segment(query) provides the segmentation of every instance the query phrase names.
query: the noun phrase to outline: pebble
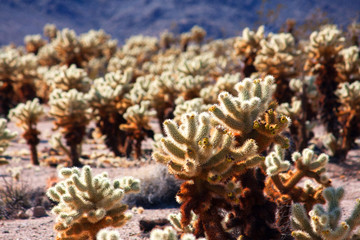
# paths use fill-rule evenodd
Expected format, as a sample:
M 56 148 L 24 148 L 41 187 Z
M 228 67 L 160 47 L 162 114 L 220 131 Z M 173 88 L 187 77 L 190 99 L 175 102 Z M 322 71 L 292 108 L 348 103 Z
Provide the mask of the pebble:
M 26 215 L 27 214 L 32 217 L 37 218 L 43 217 L 48 215 L 47 214 L 45 208 L 41 206 L 37 206 L 35 207 L 34 207 L 26 211 Z
M 17 215 L 16 214 L 16 218 L 21 219 L 28 219 L 29 217 L 29 215 L 23 211 L 19 211 Z

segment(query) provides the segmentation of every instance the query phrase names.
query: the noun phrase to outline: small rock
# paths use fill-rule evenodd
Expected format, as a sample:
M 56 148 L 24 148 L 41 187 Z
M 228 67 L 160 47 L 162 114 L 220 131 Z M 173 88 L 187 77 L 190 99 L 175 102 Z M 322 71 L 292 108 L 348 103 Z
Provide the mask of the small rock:
M 41 206 L 38 206 L 34 207 L 28 210 L 27 211 L 26 213 L 30 216 L 34 217 L 35 218 L 39 218 L 44 216 L 48 216 L 47 215 L 45 208 Z
M 16 214 L 16 218 L 21 219 L 28 219 L 29 217 L 29 215 L 23 211 L 19 211 L 17 215 Z
M 42 206 L 36 206 L 38 207 L 34 207 L 33 213 L 33 217 L 38 218 L 40 217 L 47 216 L 47 214 L 45 208 Z

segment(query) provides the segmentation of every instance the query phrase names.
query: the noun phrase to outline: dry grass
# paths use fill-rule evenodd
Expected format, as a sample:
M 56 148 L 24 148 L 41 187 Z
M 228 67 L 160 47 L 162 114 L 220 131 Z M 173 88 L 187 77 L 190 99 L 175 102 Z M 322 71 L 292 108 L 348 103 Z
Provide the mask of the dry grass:
M 51 204 L 45 195 L 45 193 L 42 189 L 38 188 L 34 189 L 27 184 L 23 182 L 17 182 L 13 180 L 8 180 L 4 177 L 2 177 L 3 184 L 0 187 L 0 219 L 12 219 L 16 217 L 20 211 L 24 211 L 24 212 L 32 207 L 41 205 L 48 209 L 51 207 Z

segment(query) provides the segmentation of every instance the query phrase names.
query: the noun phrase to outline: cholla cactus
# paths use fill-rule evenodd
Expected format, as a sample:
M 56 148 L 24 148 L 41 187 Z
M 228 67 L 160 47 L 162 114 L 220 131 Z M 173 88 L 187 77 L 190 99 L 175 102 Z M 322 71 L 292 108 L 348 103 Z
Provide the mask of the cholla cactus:
M 310 218 L 308 217 L 305 209 L 302 205 L 298 204 L 293 205 L 292 210 L 292 216 L 291 223 L 293 230 L 292 235 L 296 240 L 300 239 L 311 240 L 343 240 L 358 239 L 359 235 L 351 232 L 354 230 L 360 225 L 360 202 L 357 198 L 354 210 L 348 218 L 340 223 L 341 215 L 341 209 L 339 204 L 344 195 L 344 191 L 342 187 L 336 189 L 331 187 L 323 190 L 323 195 L 328 203 L 328 209 L 325 210 L 323 206 L 319 204 L 315 205 L 311 211 L 309 212 Z
M 161 48 L 165 50 L 170 48 L 171 44 L 175 43 L 176 40 L 173 33 L 166 31 L 165 31 L 161 33 L 160 36 L 159 44 Z
M 22 56 L 18 59 L 19 63 L 18 67 L 15 72 L 13 76 L 13 80 L 15 80 L 14 87 L 16 94 L 18 94 L 17 98 L 23 102 L 32 99 L 36 97 L 36 93 L 35 82 L 38 78 L 38 59 L 35 55 L 31 53 L 32 54 L 27 54 Z
M 343 110 L 348 111 L 352 110 L 355 111 L 359 110 L 360 102 L 360 81 L 357 81 L 350 84 L 351 83 L 344 83 L 340 85 L 340 87 L 335 93 L 339 98 L 340 101 L 343 105 L 345 109 Z
M 60 150 L 64 152 L 69 158 L 70 160 L 71 158 L 71 154 L 70 152 L 62 142 L 62 134 L 59 132 L 53 133 L 49 141 L 50 146 L 56 150 Z M 80 156 L 81 152 L 79 151 L 78 151 Z
M 151 102 L 152 106 L 156 111 L 157 116 L 160 126 L 161 131 L 162 131 L 164 135 L 163 125 L 162 124 L 164 120 L 173 116 L 173 112 L 175 108 L 175 100 L 178 95 L 178 89 L 176 88 L 175 79 L 171 72 L 163 72 L 160 76 L 156 76 L 154 80 L 150 84 L 148 92 L 148 98 Z
M 72 88 L 69 92 L 64 92 L 58 89 L 56 89 L 51 93 L 49 102 L 50 106 L 49 114 L 56 118 L 55 124 L 56 128 L 61 127 L 66 140 L 67 144 L 70 148 L 71 160 L 71 166 L 80 166 L 82 165 L 79 160 L 78 146 L 82 141 L 85 134 L 86 127 L 90 120 L 90 110 L 89 106 L 88 99 L 84 94 Z
M 290 117 L 290 119 L 294 119 L 299 115 L 300 115 L 302 110 L 301 105 L 301 101 L 296 99 L 297 98 L 293 98 L 290 104 L 288 103 L 283 103 L 277 107 L 277 112 L 278 112 L 285 115 Z
M 44 36 L 48 37 L 50 41 L 54 40 L 56 38 L 58 30 L 57 29 L 55 24 L 46 24 L 43 29 L 43 32 Z
M 261 40 L 264 39 L 264 27 L 263 25 L 258 28 L 256 32 L 255 31 L 251 31 L 249 28 L 245 28 L 242 33 L 242 36 L 236 40 L 234 44 L 235 53 L 236 57 L 238 55 L 244 57 L 243 61 L 245 65 L 243 69 L 243 73 L 245 77 L 250 77 L 252 73 L 256 72 L 254 65 L 255 58 L 257 54 L 261 47 L 260 44 Z
M 337 54 L 342 50 L 345 39 L 343 36 L 341 31 L 334 25 L 326 25 L 319 31 L 314 31 L 310 36 L 310 45 L 307 50 L 309 54 L 309 59 L 306 64 L 305 70 L 310 70 L 314 72 L 318 71 L 320 67 L 328 62 L 335 57 L 337 57 Z
M 254 156 L 257 149 L 257 147 L 253 140 L 249 140 L 240 148 L 234 148 L 232 145 L 233 136 L 220 127 L 214 128 L 210 126 L 211 116 L 207 113 L 202 113 L 199 115 L 194 112 L 182 115 L 182 123 L 179 127 L 173 120 L 167 120 L 163 123 L 168 137 L 161 139 L 164 153 L 156 152 L 152 155 L 156 160 L 162 163 L 167 163 L 169 168 L 169 172 L 184 180 L 189 179 L 199 178 L 207 181 L 215 175 L 220 178 L 226 177 L 234 171 L 241 171 L 256 164 L 259 159 L 247 162 L 246 160 Z
M 195 43 L 199 44 L 202 42 L 206 35 L 206 31 L 202 28 L 196 25 L 188 32 L 182 33 L 180 36 L 180 47 L 183 52 L 185 52 L 188 50 L 188 46 L 191 41 L 195 42 Z
M 342 123 L 343 129 L 340 134 L 341 138 L 340 142 L 339 147 L 335 148 L 335 157 L 340 158 L 339 161 L 344 161 L 348 152 L 352 147 L 355 143 L 356 138 L 360 135 L 359 127 L 360 115 L 360 81 L 356 81 L 351 84 L 347 83 L 341 84 L 339 89 L 335 93 L 338 97 L 341 104 L 338 115 L 339 122 Z
M 318 102 L 319 96 L 316 87 L 314 83 L 315 77 L 311 76 L 307 76 L 302 79 L 291 79 L 289 83 L 289 87 L 294 94 L 294 95 L 291 99 L 291 103 L 282 103 L 277 107 L 277 111 L 282 114 L 289 116 L 291 118 L 292 122 L 291 126 L 289 127 L 292 139 L 297 150 L 300 151 L 307 147 L 310 139 L 314 136 L 313 129 L 316 123 L 315 120 L 317 116 Z
M 242 32 L 242 36 L 235 41 L 234 46 L 237 55 L 241 55 L 250 56 L 254 53 L 256 54 L 257 51 L 260 50 L 260 43 L 263 38 L 264 40 L 264 25 L 260 25 L 256 32 L 252 31 L 248 28 L 244 28 Z
M 212 54 L 204 54 L 199 56 L 198 56 L 191 59 L 191 60 L 187 59 L 183 59 L 179 64 L 177 68 L 177 70 L 181 73 L 186 76 L 190 75 L 194 77 L 200 76 L 204 76 L 209 72 L 211 68 L 214 64 L 216 60 L 213 58 Z
M 135 158 L 139 159 L 141 155 L 141 147 L 142 141 L 148 138 L 153 138 L 154 134 L 149 124 L 150 118 L 156 115 L 156 112 L 150 110 L 150 101 L 142 101 L 141 103 L 130 107 L 127 110 L 123 115 L 124 119 L 128 122 L 119 126 L 121 130 L 125 131 L 127 136 L 126 145 L 127 145 L 126 150 L 126 155 L 129 156 L 133 148 L 135 151 Z
M 235 85 L 240 82 L 240 74 L 238 73 L 236 74 L 226 74 L 223 76 L 219 77 L 214 85 L 210 85 L 200 90 L 200 96 L 206 103 L 211 104 L 215 104 L 217 101 L 217 97 L 220 93 L 224 91 L 228 92 L 233 95 L 234 95 L 238 92 L 235 91 Z
M 187 233 L 187 234 L 182 235 L 181 239 L 180 237 L 179 239 L 176 232 L 172 227 L 166 227 L 166 228 L 162 230 L 160 229 L 155 229 L 151 232 L 150 236 L 150 240 L 205 240 L 205 238 L 197 238 L 192 234 Z
M 195 43 L 200 44 L 204 39 L 206 35 L 206 31 L 202 28 L 199 26 L 196 25 L 192 27 L 190 31 L 191 35 L 191 38 Z
M 192 214 L 191 220 L 189 224 L 189 225 L 183 227 L 181 223 L 181 219 L 182 217 L 181 213 L 174 214 L 170 214 L 168 215 L 168 219 L 170 222 L 172 226 L 176 231 L 184 233 L 194 233 L 195 229 L 195 225 L 198 219 L 198 216 L 194 213 L 192 211 L 191 215 Z
M 189 44 L 191 40 L 191 34 L 188 32 L 184 33 L 183 32 L 180 36 L 180 47 L 183 52 L 186 52 Z
M 126 56 L 123 58 L 121 58 L 121 59 L 115 56 L 114 55 L 109 61 L 108 67 L 107 68 L 108 72 L 125 71 L 129 68 L 135 69 L 137 61 L 135 57 L 130 56 Z
M 121 236 L 119 232 L 115 230 L 113 230 L 103 229 L 99 231 L 96 237 L 96 240 L 121 240 Z
M 37 74 L 38 62 L 37 58 L 34 54 L 30 54 L 22 55 L 21 50 L 12 48 L 6 49 L 0 49 L 0 101 L 2 105 L 0 111 L 3 113 L 7 114 L 10 108 L 17 104 L 15 103 L 23 102 L 29 99 L 33 99 L 36 95 L 35 85 L 35 81 L 38 77 Z
M 176 102 L 176 107 L 174 111 L 174 120 L 178 123 L 182 122 L 181 121 L 181 116 L 186 113 L 189 113 L 194 111 L 200 113 L 208 111 L 209 105 L 204 104 L 204 100 L 201 98 L 193 98 L 195 99 L 185 101 L 183 97 L 181 95 L 180 97 L 176 99 L 175 104 Z
M 132 88 L 129 92 L 125 97 L 129 99 L 130 99 L 133 104 L 139 104 L 148 97 L 148 91 L 150 87 L 152 80 L 155 77 L 152 75 L 147 75 L 143 77 L 143 76 L 137 78 Z
M 271 152 L 265 159 L 266 172 L 268 176 L 273 176 L 285 171 L 287 171 L 290 167 L 290 162 L 286 160 L 284 160 L 284 151 L 279 145 L 275 145 L 275 151 Z
M 83 69 L 79 68 L 78 69 L 73 63 L 70 67 L 64 66 L 50 70 L 46 75 L 45 73 L 45 79 L 52 89 L 59 89 L 63 91 L 68 91 L 71 89 L 75 89 L 82 92 L 87 92 L 89 89 L 91 81 L 87 74 Z
M 82 60 L 79 54 L 80 52 L 80 44 L 76 34 L 74 30 L 71 30 L 67 28 L 66 28 L 61 31 L 57 32 L 57 35 L 55 39 L 54 39 L 52 43 L 62 64 L 69 66 L 72 64 L 77 64 L 75 65 L 79 67 L 82 66 Z
M 52 66 L 56 65 L 60 63 L 60 59 L 59 59 L 56 51 L 54 47 L 54 44 L 50 43 L 45 45 L 41 48 L 39 50 L 37 56 L 39 60 L 39 63 L 44 66 Z
M 16 137 L 17 135 L 17 133 L 15 132 L 13 132 L 6 128 L 6 123 L 7 123 L 6 119 L 0 118 L 0 154 L 4 153 L 6 149 L 9 145 L 9 141 L 10 141 Z
M 24 40 L 25 44 L 25 49 L 26 47 L 27 52 L 37 54 L 40 48 L 44 46 L 46 43 L 47 42 L 43 39 L 42 39 L 40 34 L 36 34 L 38 35 L 29 35 L 25 36 Z
M 328 25 L 318 32 L 316 31 L 310 35 L 310 44 L 307 50 L 308 54 L 308 58 L 304 67 L 305 71 L 309 71 L 313 74 L 317 75 L 315 83 L 317 87 L 320 97 L 319 97 L 320 119 L 326 125 L 328 132 L 332 132 L 337 138 L 339 134 L 339 125 L 336 116 L 339 105 L 335 92 L 338 85 L 337 79 L 338 75 L 336 68 L 336 64 L 340 62 L 342 58 L 338 56 L 340 51 L 343 48 L 344 38 L 341 31 L 334 26 Z
M 284 148 L 289 147 L 289 140 L 281 134 L 288 126 L 291 123 L 289 118 L 274 111 L 275 104 L 270 103 L 271 97 L 274 90 L 274 77 L 268 76 L 263 79 L 258 79 L 254 80 L 247 78 L 235 85 L 235 89 L 238 93 L 237 98 L 226 92 L 222 92 L 219 96 L 220 105 L 213 105 L 209 110 L 218 123 L 222 125 L 235 135 L 235 139 L 236 143 L 241 145 L 249 139 L 254 139 L 258 148 L 258 154 L 266 150 L 271 143 L 275 143 L 279 144 Z M 244 174 L 235 174 L 236 184 L 240 183 L 243 189 L 246 189 L 246 193 L 240 195 L 240 207 L 234 207 L 226 224 L 228 228 L 238 227 L 244 236 L 253 239 L 258 239 L 267 238 L 274 239 L 278 238 L 280 233 L 273 225 L 275 220 L 276 204 L 263 194 L 264 183 L 263 185 L 264 177 L 258 170 L 248 169 Z M 263 227 L 262 232 L 256 229 Z M 263 218 L 265 213 L 268 218 Z
M 228 186 L 218 181 L 227 178 L 236 173 L 243 173 L 249 168 L 256 167 L 263 159 L 256 156 L 257 148 L 255 141 L 251 140 L 246 141 L 241 147 L 235 148 L 233 144 L 234 139 L 231 134 L 226 132 L 221 126 L 215 128 L 211 126 L 211 116 L 207 113 L 196 114 L 196 113 L 183 114 L 180 127 L 172 120 L 165 120 L 164 125 L 168 137 L 162 139 L 162 150 L 152 153 L 155 160 L 168 165 L 169 172 L 173 174 L 178 178 L 188 181 L 182 184 L 181 189 L 177 196 L 177 200 L 182 204 L 181 209 L 182 217 L 181 222 L 182 226 L 186 226 L 191 222 L 192 210 L 200 217 L 198 221 L 202 226 L 197 225 L 197 232 L 204 230 L 210 239 L 227 239 L 229 236 L 224 230 L 220 223 L 221 218 L 218 214 L 218 212 L 213 210 L 220 206 L 213 205 L 213 196 L 216 196 L 217 201 L 222 202 L 230 201 L 228 193 Z
M 275 150 L 268 155 L 265 160 L 266 171 L 269 178 L 267 179 L 265 191 L 279 206 L 277 221 L 278 226 L 282 229 L 283 234 L 291 232 L 288 224 L 290 215 L 291 203 L 304 203 L 306 208 L 308 211 L 317 203 L 324 203 L 324 200 L 321 194 L 324 187 L 328 187 L 331 182 L 325 174 L 326 169 L 325 168 L 328 161 L 328 155 L 322 154 L 316 158 L 313 151 L 309 149 L 304 149 L 302 155 L 297 152 L 292 155 L 292 159 L 295 164 L 296 170 L 289 170 L 290 166 L 290 162 L 284 159 L 285 151 L 280 146 L 276 145 Z M 306 184 L 304 188 L 296 185 L 306 177 L 312 179 L 313 179 L 322 185 L 316 188 L 310 184 Z
M 281 33 L 279 34 L 270 34 L 268 40 L 263 39 L 260 43 L 261 49 L 258 53 L 254 61 L 254 65 L 258 71 L 264 75 L 268 75 L 269 74 L 274 76 L 276 80 L 276 90 L 274 94 L 274 98 L 281 103 L 285 102 L 289 102 L 292 95 L 288 85 L 290 78 L 296 76 L 295 63 L 295 56 L 297 55 L 297 51 L 295 47 L 295 39 L 291 34 L 287 33 Z
M 153 37 L 138 35 L 136 36 L 132 36 L 131 38 L 127 39 L 125 44 L 122 48 L 118 54 L 118 55 L 123 56 L 127 56 L 125 55 L 131 56 L 136 58 L 137 62 L 137 64 L 142 64 L 147 61 L 149 61 L 154 54 L 156 54 L 159 49 L 159 46 L 157 38 Z
M 295 145 L 296 149 L 300 151 L 304 149 L 308 145 L 308 141 L 312 138 L 313 134 L 312 131 L 316 123 L 306 119 L 307 115 L 311 110 L 306 109 L 312 106 L 307 105 L 304 98 L 298 101 L 297 97 L 292 97 L 291 104 L 287 103 L 283 103 L 278 106 L 276 110 L 278 113 L 283 114 L 291 118 L 291 126 L 289 127 L 291 135 Z M 306 107 L 305 109 L 302 102 L 305 102 Z
M 126 212 L 127 206 L 120 202 L 127 193 L 139 192 L 140 181 L 131 177 L 126 177 L 114 180 L 112 184 L 106 172 L 93 177 L 90 166 L 85 166 L 80 173 L 79 168 L 65 168 L 61 169 L 59 175 L 64 179 L 48 190 L 47 195 L 54 201 L 60 203 L 52 209 L 53 214 L 57 215 L 57 222 L 54 227 L 57 232 L 56 239 L 60 240 L 67 239 L 89 239 L 94 240 L 99 230 L 110 226 L 115 227 L 122 227 L 130 217 Z
M 99 58 L 104 56 L 108 61 L 114 54 L 115 54 L 117 46 L 117 40 L 113 40 L 109 39 L 112 38 L 103 31 L 105 30 L 100 29 L 99 31 L 91 30 L 87 33 L 80 35 L 79 40 L 83 57 L 88 61 L 94 58 Z
M 89 102 L 92 109 L 92 113 L 96 118 L 96 125 L 102 134 L 106 136 L 105 143 L 117 157 L 125 153 L 124 147 L 126 140 L 126 133 L 118 128 L 120 125 L 126 123 L 126 121 L 123 116 L 127 108 L 131 105 L 131 101 L 125 97 L 130 90 L 132 86 L 130 82 L 132 78 L 132 72 L 130 69 L 123 73 L 119 71 L 106 74 L 103 78 L 99 78 L 95 80 L 88 94 Z
M 298 100 L 304 102 L 302 105 L 305 104 L 305 106 L 302 106 L 303 112 L 306 111 L 306 118 L 307 120 L 311 120 L 316 119 L 317 109 L 319 108 L 318 104 L 319 100 L 319 97 L 317 89 L 315 82 L 316 78 L 313 76 L 306 76 L 302 79 L 291 79 L 289 83 L 289 88 L 295 93 L 296 101 Z M 293 119 L 292 116 L 291 119 Z
M 197 75 L 193 76 L 189 75 L 191 76 L 183 76 L 179 78 L 176 84 L 177 89 L 179 89 L 181 93 L 181 96 L 186 100 L 191 100 L 191 99 L 199 97 L 200 90 L 201 90 L 206 83 L 206 81 L 205 77 Z
M 56 37 L 51 43 L 55 50 L 57 54 L 56 54 L 62 65 L 70 66 L 70 65 L 74 64 L 78 67 L 90 68 L 89 63 L 92 59 L 92 64 L 94 67 L 94 59 L 97 59 L 97 63 L 103 63 L 103 65 L 98 67 L 98 69 L 105 69 L 107 63 L 110 59 L 115 53 L 117 48 L 117 40 L 111 40 L 109 35 L 108 35 L 102 30 L 97 31 L 91 30 L 87 33 L 83 34 L 78 37 L 74 31 L 66 28 L 60 31 L 57 31 Z M 100 72 L 94 73 L 95 69 L 89 69 L 95 76 Z
M 214 105 L 208 109 L 218 121 L 235 133 L 237 139 L 241 144 L 247 139 L 251 138 L 255 140 L 259 148 L 259 152 L 264 150 L 273 142 L 280 144 L 283 147 L 288 147 L 288 140 L 280 134 L 285 129 L 290 125 L 290 119 L 284 115 L 280 115 L 275 112 L 270 104 L 271 96 L 274 90 L 274 79 L 272 76 L 268 76 L 263 79 L 265 80 L 259 79 L 253 80 L 249 78 L 244 79 L 243 81 L 235 85 L 235 89 L 238 93 L 238 97 L 235 97 L 226 92 L 222 92 L 218 98 L 221 105 Z
M 21 127 L 24 131 L 23 136 L 27 142 L 30 147 L 31 157 L 31 161 L 33 165 L 39 165 L 38 157 L 36 148 L 40 141 L 38 137 L 40 133 L 37 129 L 36 126 L 39 121 L 39 119 L 44 113 L 43 107 L 39 104 L 39 100 L 36 98 L 31 101 L 27 101 L 26 104 L 21 103 L 15 108 L 11 110 L 8 117 L 14 121 L 17 121 L 17 125 Z
M 359 55 L 360 51 L 358 46 L 351 46 L 351 47 L 344 49 L 339 52 L 339 54 L 343 59 L 344 60 L 335 65 L 338 72 L 338 81 L 343 82 L 352 82 L 356 80 L 360 79 L 360 60 Z
M 19 66 L 19 62 L 18 59 L 20 56 L 19 52 L 15 49 L 11 49 L 7 50 L 3 49 L 0 49 L 0 104 L 1 102 L 0 109 L 0 113 L 7 114 L 11 107 L 12 107 L 16 104 L 14 87 L 12 83 L 12 76 Z
M 0 67 L 0 79 L 3 81 L 9 79 L 13 72 L 15 72 L 19 66 L 18 57 L 20 57 L 20 53 L 17 49 L 11 48 L 7 49 L 0 49 L 0 58 L 1 62 Z

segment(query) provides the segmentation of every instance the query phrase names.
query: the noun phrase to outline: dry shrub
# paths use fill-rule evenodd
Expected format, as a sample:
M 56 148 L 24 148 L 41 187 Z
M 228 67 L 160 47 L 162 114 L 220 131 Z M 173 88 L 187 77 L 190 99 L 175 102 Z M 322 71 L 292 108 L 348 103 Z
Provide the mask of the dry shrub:
M 135 206 L 141 206 L 145 208 L 159 208 L 174 207 L 178 207 L 175 197 L 180 188 L 180 181 L 175 179 L 173 176 L 168 173 L 167 168 L 159 164 L 154 165 L 149 165 L 140 169 L 137 175 L 141 182 L 140 193 L 128 195 L 124 198 L 124 202 L 130 207 Z
M 16 218 L 17 214 L 21 211 L 26 211 L 26 210 L 39 205 L 43 206 L 47 209 L 49 209 L 51 204 L 45 196 L 45 191 L 40 188 L 32 189 L 27 183 L 23 182 L 16 182 L 12 179 L 9 181 L 2 177 L 2 182 L 0 188 L 0 219 L 11 219 Z

